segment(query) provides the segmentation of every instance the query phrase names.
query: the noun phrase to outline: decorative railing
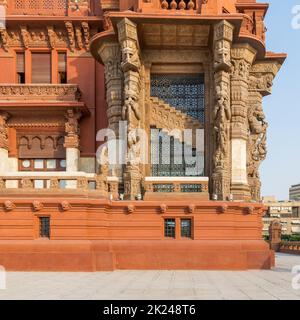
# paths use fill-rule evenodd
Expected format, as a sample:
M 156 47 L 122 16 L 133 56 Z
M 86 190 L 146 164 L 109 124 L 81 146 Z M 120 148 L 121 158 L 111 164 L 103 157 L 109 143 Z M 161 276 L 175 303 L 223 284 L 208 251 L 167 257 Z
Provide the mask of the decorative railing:
M 196 10 L 196 1 L 194 0 L 174 0 L 170 1 L 166 0 L 162 0 L 161 3 L 161 8 L 165 10 Z
M 39 101 L 43 100 L 48 101 L 80 101 L 81 94 L 78 85 L 68 84 L 58 84 L 60 85 L 52 84 L 32 84 L 28 85 L 22 84 L 0 84 L 0 100 L 13 101 L 29 101 L 27 100 L 35 101 Z
M 187 195 L 203 195 L 203 197 L 199 197 L 199 200 L 208 200 L 209 194 L 208 189 L 208 185 L 209 181 L 208 178 L 200 177 L 199 178 L 195 177 L 146 177 L 144 181 L 145 200 L 149 200 L 165 195 L 172 196 L 179 196 L 178 199 L 179 201 L 181 197 L 185 197 Z
M 114 200 L 119 198 L 118 187 L 118 179 L 113 177 L 105 178 L 101 175 L 78 173 L 78 175 L 74 174 L 52 172 L 54 173 L 28 173 L 21 172 L 17 173 L 9 174 L 0 177 L 0 194 L 4 195 L 8 193 L 11 194 L 21 194 L 22 192 L 29 193 L 34 193 L 38 192 L 49 193 L 57 192 L 61 193 L 66 192 L 70 193 L 75 192 L 89 192 L 98 191 L 101 195 L 109 197 L 112 196 Z
M 300 254 L 300 242 L 281 242 L 280 247 L 280 252 L 287 253 Z
M 8 14 L 13 15 L 55 15 L 66 16 L 68 9 L 68 0 L 9 0 L 8 3 Z

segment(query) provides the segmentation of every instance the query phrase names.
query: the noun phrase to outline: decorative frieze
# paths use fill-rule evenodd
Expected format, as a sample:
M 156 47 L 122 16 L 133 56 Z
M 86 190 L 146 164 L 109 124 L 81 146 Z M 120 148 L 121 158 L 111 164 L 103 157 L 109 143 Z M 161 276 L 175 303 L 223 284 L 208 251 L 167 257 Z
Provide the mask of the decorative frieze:
M 53 101 L 80 101 L 81 94 L 78 85 L 61 84 L 57 85 L 37 84 L 31 84 L 27 85 L 21 84 L 22 85 L 16 84 L 0 84 L 0 101 L 3 100 L 7 101 L 11 100 L 16 101 L 34 101 L 38 100 Z

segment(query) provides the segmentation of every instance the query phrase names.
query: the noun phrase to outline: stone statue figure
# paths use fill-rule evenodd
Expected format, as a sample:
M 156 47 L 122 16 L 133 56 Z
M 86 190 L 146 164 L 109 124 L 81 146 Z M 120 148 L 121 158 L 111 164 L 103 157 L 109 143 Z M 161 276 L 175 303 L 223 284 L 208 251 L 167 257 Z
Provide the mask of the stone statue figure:
M 217 102 L 214 113 L 214 118 L 215 124 L 214 129 L 216 137 L 216 143 L 217 149 L 215 155 L 215 162 L 217 167 L 224 167 L 224 161 L 227 155 L 228 151 L 228 147 L 229 129 L 228 122 L 231 118 L 231 113 L 228 95 L 227 91 L 224 87 L 223 91 L 218 85 L 217 90 Z
M 267 153 L 267 146 L 266 144 L 268 123 L 265 120 L 265 116 L 261 105 L 257 104 L 250 108 L 248 113 L 249 131 L 249 147 L 248 172 L 248 176 L 254 178 L 259 178 L 259 166 L 262 161 L 266 159 Z
M 127 87 L 126 89 L 125 87 L 125 101 L 124 105 L 122 109 L 122 120 L 126 120 L 131 124 L 135 119 L 139 121 L 141 120 L 141 116 L 139 108 L 138 99 L 136 92 L 132 90 Z
M 139 169 L 140 164 L 141 160 L 141 143 L 140 138 L 137 134 L 137 130 L 135 129 L 131 126 L 129 126 L 128 131 L 128 146 L 127 163 L 133 168 Z
M 69 137 L 79 135 L 79 125 L 78 121 L 81 115 L 80 113 L 76 113 L 71 109 L 66 112 L 66 116 L 67 121 L 65 125 L 65 131 Z

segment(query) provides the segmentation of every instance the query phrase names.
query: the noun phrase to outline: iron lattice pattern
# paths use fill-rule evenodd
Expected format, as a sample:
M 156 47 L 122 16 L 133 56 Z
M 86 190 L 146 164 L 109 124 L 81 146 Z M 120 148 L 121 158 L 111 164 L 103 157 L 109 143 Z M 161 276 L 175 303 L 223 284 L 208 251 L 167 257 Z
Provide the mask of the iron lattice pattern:
M 186 145 L 173 137 L 168 136 L 165 132 L 160 131 L 158 137 L 155 130 L 151 130 L 151 156 L 152 172 L 152 176 L 161 177 L 173 177 L 196 176 L 204 176 L 204 156 L 202 152 L 198 152 L 194 149 L 190 150 L 191 159 L 183 153 L 189 148 L 191 148 L 191 146 Z
M 204 75 L 200 74 L 153 74 L 151 77 L 151 97 L 157 97 L 184 113 L 198 120 L 203 124 L 205 120 L 205 94 Z

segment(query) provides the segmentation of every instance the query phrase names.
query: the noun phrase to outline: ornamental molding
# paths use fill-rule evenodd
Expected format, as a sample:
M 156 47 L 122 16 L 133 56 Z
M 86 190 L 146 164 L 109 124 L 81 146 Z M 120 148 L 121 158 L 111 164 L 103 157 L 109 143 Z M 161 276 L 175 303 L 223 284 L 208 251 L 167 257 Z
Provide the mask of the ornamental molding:
M 12 84 L 8 85 L 4 84 L 0 84 L 0 101 L 2 100 L 9 101 L 7 100 L 18 101 L 22 101 L 22 102 L 30 100 L 32 101 L 36 100 L 55 101 L 79 101 L 81 96 L 80 90 L 77 85 L 44 85 L 36 84 L 24 85 Z
M 7 53 L 10 48 L 20 48 L 24 47 L 25 49 L 34 48 L 49 48 L 53 49 L 58 48 L 69 48 L 71 52 L 83 51 L 88 52 L 89 48 L 90 38 L 98 32 L 95 28 L 91 29 L 89 23 L 85 21 L 76 23 L 69 21 L 65 21 L 65 28 L 49 24 L 39 27 L 27 25 L 22 25 L 18 28 L 14 27 L 10 27 L 6 29 L 0 29 L 0 45 Z

